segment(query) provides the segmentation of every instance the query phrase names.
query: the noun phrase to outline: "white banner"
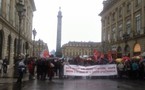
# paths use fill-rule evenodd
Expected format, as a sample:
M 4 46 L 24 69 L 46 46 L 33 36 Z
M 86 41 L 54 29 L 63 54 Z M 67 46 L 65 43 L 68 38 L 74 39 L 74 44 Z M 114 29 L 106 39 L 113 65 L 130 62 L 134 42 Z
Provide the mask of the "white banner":
M 100 65 L 86 66 L 72 65 L 64 65 L 64 75 L 75 76 L 104 76 L 117 75 L 117 68 L 116 64 L 108 64 L 106 65 Z

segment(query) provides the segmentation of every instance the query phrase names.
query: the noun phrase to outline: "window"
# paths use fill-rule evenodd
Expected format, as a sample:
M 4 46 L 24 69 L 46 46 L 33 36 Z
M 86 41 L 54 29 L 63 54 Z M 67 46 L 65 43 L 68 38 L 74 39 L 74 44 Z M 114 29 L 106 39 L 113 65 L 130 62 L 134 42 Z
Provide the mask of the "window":
M 114 22 L 115 18 L 115 13 L 113 13 L 112 15 L 112 19 Z
M 116 33 L 115 32 L 116 28 L 113 28 L 112 31 L 112 35 L 113 35 L 112 39 L 115 41 L 116 41 Z
M 120 6 L 119 11 L 119 17 L 123 16 L 122 15 L 122 8 Z
M 2 13 L 2 0 L 0 0 L 0 16 Z
M 131 4 L 129 2 L 127 5 L 127 12 L 130 12 L 131 10 Z
M 137 3 L 140 4 L 142 0 L 137 0 Z
M 123 34 L 123 31 L 121 30 L 120 29 L 119 34 L 120 39 L 123 39 L 123 36 L 122 38 Z
M 102 26 L 105 26 L 105 20 L 102 20 Z
M 108 25 L 110 22 L 110 20 L 109 15 L 107 19 Z
M 110 43 L 110 34 L 108 34 L 108 40 Z
M 131 20 L 127 21 L 126 26 L 126 30 L 127 34 L 130 34 L 131 30 L 131 25 L 130 21 Z
M 105 35 L 105 36 L 104 40 L 108 40 L 107 39 L 108 32 L 106 30 Z
M 1 29 L 0 32 L 0 59 L 2 59 L 2 53 L 3 41 L 3 33 Z
M 8 62 L 8 64 L 10 60 L 10 56 L 11 48 L 10 50 L 11 44 L 11 36 L 9 34 L 7 41 L 7 50 Z
M 138 15 L 137 15 L 135 19 L 136 19 L 136 31 L 139 35 L 141 28 L 141 18 L 140 14 Z
M 106 37 L 106 33 L 104 29 L 103 35 L 102 39 L 103 37 L 103 39 L 104 41 Z
M 7 0 L 7 8 L 6 6 L 7 9 L 6 10 L 7 20 L 9 20 L 10 10 L 10 0 Z
M 136 0 L 136 6 L 140 6 L 138 5 L 141 4 L 141 0 Z
M 118 30 L 118 35 L 119 33 L 118 38 L 121 39 L 122 37 L 123 32 L 122 28 L 122 24 L 120 24 Z

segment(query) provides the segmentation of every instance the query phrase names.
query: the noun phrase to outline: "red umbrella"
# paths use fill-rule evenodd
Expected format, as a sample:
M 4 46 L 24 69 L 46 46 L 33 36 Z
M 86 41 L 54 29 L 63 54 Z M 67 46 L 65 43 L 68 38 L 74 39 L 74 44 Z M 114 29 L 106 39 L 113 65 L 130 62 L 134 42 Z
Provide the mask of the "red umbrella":
M 125 56 L 121 58 L 125 61 L 128 60 L 126 61 L 130 60 L 130 57 Z

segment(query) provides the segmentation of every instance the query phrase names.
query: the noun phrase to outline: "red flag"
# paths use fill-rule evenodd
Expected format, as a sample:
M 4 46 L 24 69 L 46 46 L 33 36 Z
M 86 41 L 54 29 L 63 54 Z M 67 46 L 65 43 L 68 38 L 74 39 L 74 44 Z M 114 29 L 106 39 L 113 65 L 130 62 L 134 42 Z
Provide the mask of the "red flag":
M 95 49 L 94 48 L 93 55 L 95 59 L 96 62 L 98 59 L 99 56 L 100 58 L 100 52 Z
M 41 54 L 41 57 L 46 58 L 48 58 L 50 56 L 48 50 L 43 50 Z
M 108 53 L 108 60 L 110 61 L 114 60 L 112 58 L 112 54 L 110 50 Z
M 131 59 L 127 56 L 125 56 L 121 58 L 125 61 L 127 61 Z

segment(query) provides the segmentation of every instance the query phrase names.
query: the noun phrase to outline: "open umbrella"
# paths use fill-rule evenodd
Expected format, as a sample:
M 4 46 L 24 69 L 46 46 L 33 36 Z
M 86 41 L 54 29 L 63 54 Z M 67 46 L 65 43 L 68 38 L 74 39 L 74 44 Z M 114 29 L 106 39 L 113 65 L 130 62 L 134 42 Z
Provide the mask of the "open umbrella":
M 124 59 L 121 58 L 118 58 L 117 57 L 116 62 L 120 62 Z
M 135 60 L 140 60 L 143 59 L 139 56 L 133 56 L 132 59 Z
M 126 56 L 125 56 L 121 58 L 125 61 L 126 61 L 130 60 L 130 58 Z

